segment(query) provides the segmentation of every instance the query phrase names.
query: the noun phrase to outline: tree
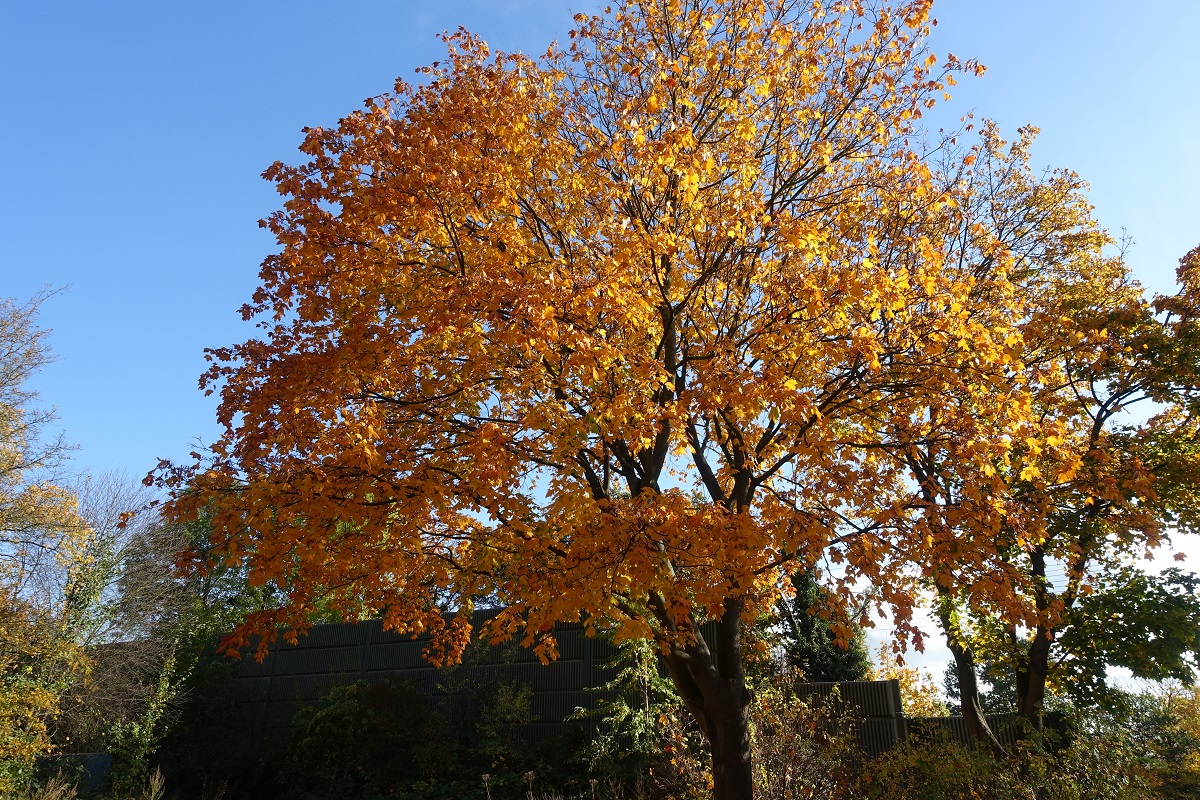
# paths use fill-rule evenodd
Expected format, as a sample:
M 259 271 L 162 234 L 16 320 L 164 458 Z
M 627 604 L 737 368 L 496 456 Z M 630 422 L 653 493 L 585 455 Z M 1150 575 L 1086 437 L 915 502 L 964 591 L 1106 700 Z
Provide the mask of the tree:
M 206 629 L 203 610 L 191 585 L 174 575 L 174 557 L 187 540 L 178 526 L 165 525 L 154 513 L 130 514 L 131 510 L 148 506 L 151 499 L 146 488 L 119 475 L 112 474 L 85 479 L 78 490 L 79 511 L 92 533 L 71 585 L 72 639 L 87 652 L 91 665 L 88 676 L 76 680 L 51 731 L 60 747 L 77 752 L 105 752 L 114 756 L 109 777 L 117 790 L 134 790 L 144 785 L 150 770 L 149 758 L 178 707 L 180 690 L 202 646 L 210 646 L 216 631 Z
M 1060 333 L 1043 328 L 1026 340 L 1041 350 L 1040 378 L 1032 399 L 1044 431 L 1027 439 L 1019 461 L 993 467 L 1003 479 L 990 492 L 1000 515 L 960 514 L 947 538 L 990 538 L 997 544 L 991 556 L 975 563 L 940 560 L 935 572 L 941 598 L 940 614 L 962 675 L 973 673 L 976 656 L 1009 666 L 1015 680 L 1014 706 L 1034 729 L 1040 729 L 1047 690 L 1056 688 L 1085 702 L 1103 699 L 1107 666 L 1125 665 L 1141 678 L 1192 678 L 1199 619 L 1194 577 L 1173 570 L 1154 580 L 1128 566 L 1130 558 L 1152 554 L 1165 540 L 1169 528 L 1194 529 L 1196 509 L 1196 363 L 1195 250 L 1181 261 L 1179 294 L 1147 301 L 1119 258 L 1089 257 L 1048 284 L 1056 290 L 1047 317 L 1071 321 Z M 1155 414 L 1143 422 L 1131 423 L 1124 411 L 1138 403 L 1155 404 Z M 1063 575 L 1054 581 L 1051 570 L 1058 565 Z
M 59 695 L 88 665 L 73 635 L 70 591 L 90 532 L 77 512 L 75 495 L 54 480 L 67 448 L 61 439 L 43 439 L 45 426 L 53 419 L 52 412 L 37 407 L 37 395 L 25 387 L 27 380 L 50 359 L 44 330 L 37 328 L 37 315 L 44 293 L 22 305 L 0 299 L 0 795 L 14 791 L 28 776 L 34 759 L 52 748 L 47 727 L 59 712 Z
M 822 587 L 811 572 L 806 570 L 791 577 L 793 594 L 783 596 L 777 602 L 773 623 L 776 630 L 768 635 L 773 644 L 781 648 L 784 663 L 790 668 L 799 669 L 808 682 L 866 680 L 871 663 L 861 628 L 857 628 L 843 647 L 827 617 L 843 611 Z
M 351 617 L 377 612 L 390 630 L 433 633 L 432 660 L 456 659 L 469 637 L 468 610 L 482 597 L 505 605 L 486 633 L 496 638 L 518 633 L 552 659 L 554 622 L 582 619 L 589 629 L 656 641 L 674 685 L 711 746 L 716 797 L 752 796 L 742 627 L 771 606 L 787 575 L 831 560 L 845 585 L 870 577 L 905 629 L 915 595 L 877 532 L 912 500 L 891 421 L 929 413 L 958 419 L 962 387 L 1001 380 L 1015 310 L 1006 275 L 976 276 L 944 256 L 950 200 L 910 144 L 920 115 L 966 65 L 926 52 L 929 2 L 804 4 L 780 0 L 626 0 L 600 16 L 580 16 L 570 47 L 537 60 L 492 52 L 466 32 L 449 36 L 447 61 L 427 69 L 422 86 L 400 84 L 330 130 L 311 129 L 302 147 L 308 162 L 266 170 L 286 200 L 267 222 L 283 249 L 263 262 L 260 287 L 242 313 L 262 321 L 264 338 L 212 352 L 207 390 L 220 390 L 223 436 L 197 464 L 158 473 L 175 493 L 168 512 L 184 521 L 210 508 L 214 525 L 207 563 L 244 562 L 253 585 L 275 584 L 287 593 L 285 606 L 252 616 L 226 644 L 235 649 L 284 625 L 295 633 L 318 602 Z M 718 627 L 711 647 L 697 632 L 708 618 Z
M 655 764 L 663 761 L 663 741 L 673 733 L 681 739 L 687 735 L 682 726 L 664 725 L 664 719 L 676 723 L 683 709 L 669 679 L 661 674 L 656 649 L 650 641 L 633 639 L 616 646 L 603 668 L 611 676 L 604 684 L 592 688 L 597 694 L 592 710 L 577 709 L 575 717 L 592 720 L 594 727 L 587 753 L 587 772 L 606 774 L 633 785 L 654 773 Z
M 1129 565 L 1094 574 L 1090 592 L 1065 609 L 1055 633 L 1047 687 L 1080 709 L 1119 708 L 1126 695 L 1108 684 L 1110 667 L 1123 667 L 1141 680 L 1174 681 L 1190 687 L 1195 679 L 1200 642 L 1200 577 L 1171 567 L 1159 575 L 1150 575 Z M 993 641 L 980 649 L 986 654 L 999 654 L 999 658 L 973 659 L 979 683 L 990 684 L 991 691 L 978 697 L 987 714 L 1012 713 L 1018 700 L 1017 675 L 1012 652 L 995 643 L 1007 634 L 1004 624 L 995 625 L 987 632 L 976 619 L 970 633 L 977 642 L 986 643 L 990 634 Z M 959 701 L 961 693 L 957 668 L 949 667 L 944 685 L 949 697 Z
M 898 680 L 905 715 L 912 717 L 931 717 L 948 715 L 949 711 L 944 698 L 933 675 L 927 669 L 907 666 L 897 656 L 893 649 L 886 644 L 879 648 L 876 659 L 867 676 L 872 680 Z
M 934 406 L 917 415 L 895 416 L 892 451 L 902 457 L 919 496 L 891 521 L 892 546 L 902 549 L 936 597 L 935 608 L 955 660 L 965 722 L 973 737 L 1002 751 L 981 710 L 977 682 L 978 660 L 1007 663 L 1016 669 L 1014 705 L 1034 728 L 1039 728 L 1057 637 L 1077 604 L 1126 559 L 1158 548 L 1166 525 L 1191 524 L 1195 511 L 1195 384 L 1194 278 L 1180 273 L 1181 294 L 1149 302 L 1092 216 L 1080 178 L 1067 170 L 1035 175 L 1028 164 L 1035 129 L 1027 128 L 1010 144 L 990 122 L 966 155 L 951 153 L 936 167 L 935 180 L 953 200 L 955 213 L 944 219 L 947 256 L 981 279 L 969 303 L 974 308 L 990 303 L 997 284 L 982 279 L 1008 276 L 1014 317 L 1007 339 L 1006 367 L 997 381 L 966 383 L 953 389 L 965 414 L 947 416 Z M 1140 425 L 1129 424 L 1128 409 L 1138 403 L 1159 403 L 1155 416 Z M 1065 578 L 1058 586 L 1048 574 L 1060 564 Z
M 1134 719 L 1140 717 L 1141 727 L 1145 734 L 1141 743 L 1144 751 L 1152 751 L 1162 763 L 1163 795 L 1168 798 L 1182 798 L 1196 795 L 1200 788 L 1200 694 L 1194 686 L 1185 688 L 1174 682 L 1164 682 L 1157 693 L 1151 696 L 1148 710 L 1135 708 Z

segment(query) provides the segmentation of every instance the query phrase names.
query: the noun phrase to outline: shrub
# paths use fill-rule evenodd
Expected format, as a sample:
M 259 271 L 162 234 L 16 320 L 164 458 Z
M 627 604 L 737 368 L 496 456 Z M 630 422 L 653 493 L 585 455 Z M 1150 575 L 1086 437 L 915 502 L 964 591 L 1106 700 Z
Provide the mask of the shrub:
M 869 800 L 892 800 L 897 797 L 906 800 L 1004 800 L 1033 797 L 1017 787 L 1011 766 L 1000 762 L 980 751 L 973 750 L 941 737 L 930 740 L 911 739 L 870 762 L 858 782 L 860 796 Z
M 756 797 L 760 800 L 837 800 L 844 797 L 849 778 L 864 760 L 864 755 L 851 735 L 846 732 L 849 720 L 833 711 L 836 697 L 824 702 L 818 699 L 800 700 L 791 688 L 795 677 L 785 675 L 758 689 L 751 711 L 753 730 L 752 746 L 755 769 Z

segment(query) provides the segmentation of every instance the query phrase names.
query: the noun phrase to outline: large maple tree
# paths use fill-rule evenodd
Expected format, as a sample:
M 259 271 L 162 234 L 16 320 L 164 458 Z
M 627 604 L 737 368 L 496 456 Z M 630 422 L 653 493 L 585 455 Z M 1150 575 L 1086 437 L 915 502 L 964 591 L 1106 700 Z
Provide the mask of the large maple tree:
M 597 16 L 579 16 L 568 47 L 536 59 L 496 52 L 464 31 L 447 37 L 448 57 L 327 129 L 308 130 L 301 165 L 275 164 L 265 173 L 286 199 L 266 224 L 279 240 L 244 316 L 259 319 L 262 337 L 214 352 L 204 385 L 221 393 L 222 438 L 190 468 L 165 465 L 158 478 L 174 487 L 171 514 L 213 516 L 212 562 L 244 562 L 252 581 L 281 586 L 288 604 L 250 617 L 228 645 L 285 627 L 301 630 L 315 603 L 352 617 L 374 613 L 397 632 L 432 633 L 431 659 L 454 660 L 471 634 L 468 611 L 481 602 L 503 606 L 486 635 L 519 635 L 553 659 L 553 625 L 563 620 L 657 642 L 673 683 L 711 745 L 716 797 L 752 797 L 742 628 L 788 587 L 786 575 L 823 566 L 845 586 L 869 578 L 904 626 L 915 596 L 894 541 L 919 496 L 904 454 L 929 427 L 1005 431 L 1020 425 L 1029 403 L 962 403 L 1009 385 L 1019 345 L 1014 326 L 1028 309 L 997 237 L 975 227 L 971 246 L 992 252 L 999 266 L 981 271 L 955 253 L 963 219 L 955 195 L 917 150 L 917 119 L 966 65 L 927 52 L 930 1 L 807 3 L 784 0 L 626 0 Z M 960 455 L 980 466 L 1013 440 L 999 433 Z M 707 619 L 717 623 L 713 642 L 697 633 Z

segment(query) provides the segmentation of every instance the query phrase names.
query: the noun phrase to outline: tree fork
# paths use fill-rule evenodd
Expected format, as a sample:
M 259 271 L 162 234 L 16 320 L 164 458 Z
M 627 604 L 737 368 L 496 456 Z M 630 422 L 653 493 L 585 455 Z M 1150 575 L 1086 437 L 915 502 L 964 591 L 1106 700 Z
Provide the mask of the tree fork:
M 970 740 L 975 744 L 984 743 L 995 756 L 1004 757 L 1008 755 L 988 722 L 981 706 L 974 653 L 959 630 L 949 609 L 947 598 L 943 595 L 939 604 L 939 618 L 946 636 L 947 644 L 954 658 L 956 674 L 958 678 L 962 713 Z

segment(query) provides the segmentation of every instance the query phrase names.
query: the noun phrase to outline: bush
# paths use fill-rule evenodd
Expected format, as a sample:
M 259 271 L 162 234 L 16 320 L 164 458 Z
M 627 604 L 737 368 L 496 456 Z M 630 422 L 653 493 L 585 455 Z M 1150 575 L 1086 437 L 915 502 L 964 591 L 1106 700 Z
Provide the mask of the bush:
M 1090 731 L 1072 736 L 1069 741 L 1054 741 L 1053 733 L 1044 740 L 1035 735 L 1023 741 L 1010 758 L 1001 760 L 943 738 L 928 740 L 914 738 L 871 762 L 859 780 L 859 793 L 867 800 L 1029 800 L 1149 800 L 1161 798 L 1154 775 L 1143 762 L 1143 753 L 1122 738 Z
M 845 732 L 849 720 L 839 716 L 832 710 L 837 698 L 830 698 L 828 702 L 798 699 L 792 689 L 795 676 L 782 676 L 773 683 L 759 688 L 751 708 L 753 732 L 752 744 L 755 773 L 756 797 L 760 800 L 792 800 L 799 797 L 808 800 L 837 800 L 844 797 L 847 785 L 865 758 L 853 737 Z
M 1003 763 L 980 751 L 972 750 L 942 738 L 931 740 L 911 739 L 872 761 L 859 779 L 859 791 L 866 800 L 892 800 L 897 797 L 906 800 L 1004 800 L 1033 797 L 1017 787 L 1012 766 Z

